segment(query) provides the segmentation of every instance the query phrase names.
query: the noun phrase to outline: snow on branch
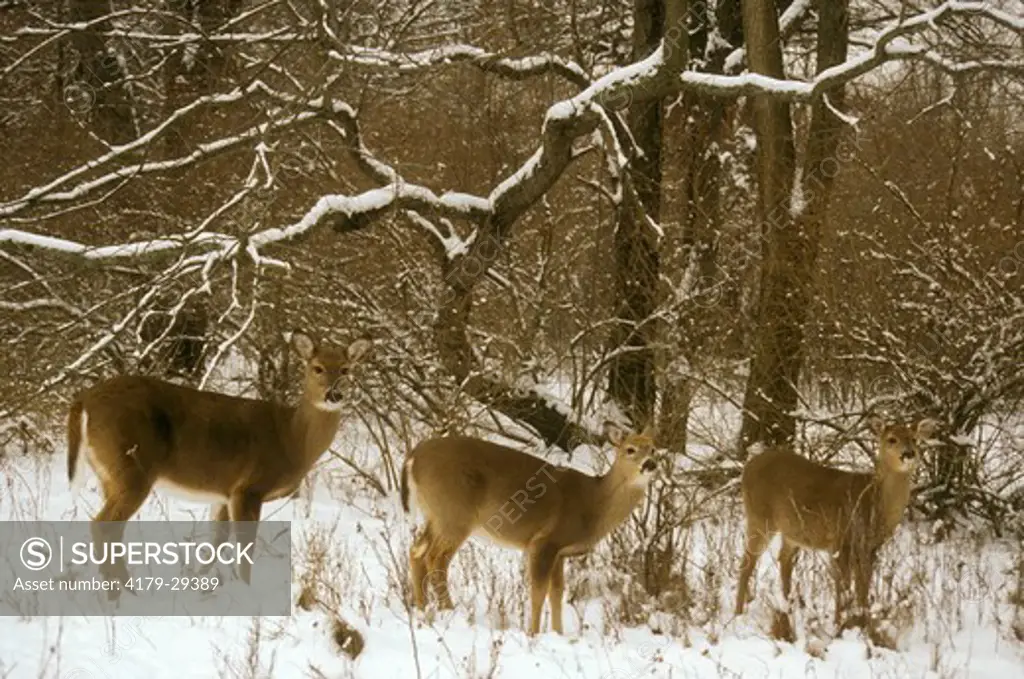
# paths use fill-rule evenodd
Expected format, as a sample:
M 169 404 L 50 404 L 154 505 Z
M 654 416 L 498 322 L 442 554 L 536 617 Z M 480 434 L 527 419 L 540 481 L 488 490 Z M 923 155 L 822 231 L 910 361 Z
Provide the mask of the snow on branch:
M 334 221 L 335 228 L 340 231 L 355 230 L 389 209 L 403 208 L 423 213 L 435 213 L 451 218 L 476 220 L 482 218 L 491 213 L 490 201 L 469 194 L 449 192 L 439 196 L 429 189 L 415 184 L 398 183 L 369 190 L 355 196 L 333 195 L 322 196 L 310 210 L 298 221 L 286 227 L 267 229 L 251 236 L 248 243 L 257 248 L 273 243 L 291 240 L 305 234 L 328 217 L 342 217 L 342 221 Z
M 112 146 L 108 152 L 82 164 L 43 185 L 34 187 L 19 198 L 0 204 L 0 218 L 10 218 L 37 204 L 46 203 L 65 203 L 80 199 L 97 190 L 132 177 L 182 168 L 264 138 L 271 133 L 300 125 L 321 117 L 331 109 L 323 107 L 322 99 L 310 103 L 305 111 L 254 125 L 235 135 L 200 144 L 191 152 L 182 156 L 165 160 L 133 162 L 127 159 L 134 153 L 145 150 L 172 128 L 177 122 L 204 106 L 211 105 L 216 106 L 234 103 L 264 90 L 263 82 L 257 80 L 244 87 L 226 93 L 199 97 L 175 111 L 150 131 L 125 144 Z M 107 166 L 115 165 L 120 160 L 123 164 L 97 177 L 86 178 L 89 174 Z
M 574 96 L 550 106 L 545 117 L 540 147 L 517 169 L 496 185 L 486 198 L 458 192 L 438 194 L 426 187 L 402 181 L 393 168 L 373 158 L 359 140 L 355 112 L 342 102 L 330 101 L 332 117 L 342 126 L 357 162 L 371 176 L 388 185 L 353 196 L 325 195 L 298 221 L 286 227 L 265 230 L 250 237 L 249 244 L 257 249 L 271 243 L 293 239 L 309 231 L 329 217 L 342 217 L 341 221 L 332 220 L 335 229 L 342 231 L 358 229 L 390 209 L 404 209 L 448 219 L 462 219 L 477 223 L 479 229 L 467 241 L 469 248 L 462 259 L 469 263 L 450 272 L 462 285 L 471 286 L 482 272 L 477 263 L 494 257 L 485 251 L 501 244 L 509 227 L 553 185 L 573 158 L 572 141 L 596 129 L 606 108 L 618 109 L 635 101 L 659 97 L 671 91 L 688 87 L 719 95 L 761 94 L 805 102 L 890 60 L 917 55 L 907 52 L 903 37 L 924 27 L 930 27 L 952 14 L 981 14 L 1018 31 L 1022 20 L 979 3 L 948 2 L 930 11 L 920 14 L 882 30 L 873 49 L 823 73 L 812 81 L 780 80 L 756 74 L 725 76 L 686 71 L 681 74 L 667 73 L 663 47 L 641 61 L 611 71 Z M 424 68 L 434 64 L 462 60 L 481 64 L 507 61 L 466 45 L 409 54 L 398 54 L 376 50 L 355 50 L 349 55 L 336 54 L 338 58 L 403 68 Z M 544 60 L 516 60 L 518 69 L 529 72 Z M 291 99 L 261 84 L 255 86 L 274 98 Z M 319 99 L 306 102 L 311 109 L 326 105 Z M 788 26 L 796 23 L 799 13 L 794 9 Z
M 946 2 L 931 10 L 897 22 L 880 31 L 871 49 L 821 73 L 811 81 L 773 79 L 759 74 L 719 75 L 677 69 L 675 64 L 666 64 L 664 44 L 644 60 L 613 70 L 568 99 L 552 104 L 545 116 L 539 148 L 485 197 L 450 191 L 439 195 L 430 188 L 404 181 L 392 167 L 374 158 L 360 141 L 355 111 L 343 102 L 324 97 L 305 100 L 277 92 L 258 79 L 228 93 L 201 97 L 182 107 L 144 135 L 31 190 L 19 198 L 0 205 L 0 218 L 14 216 L 39 203 L 72 201 L 134 175 L 180 168 L 209 156 L 254 142 L 277 129 L 294 126 L 316 118 L 328 118 L 349 142 L 352 155 L 365 172 L 383 186 L 352 196 L 324 195 L 296 223 L 259 232 L 242 241 L 222 234 L 206 233 L 199 239 L 170 238 L 100 247 L 9 229 L 0 231 L 0 241 L 80 255 L 89 259 L 128 257 L 198 245 L 214 248 L 224 255 L 240 247 L 253 254 L 262 247 L 302 236 L 327 218 L 338 231 L 356 230 L 389 210 L 400 209 L 445 220 L 465 220 L 476 224 L 479 230 L 464 242 L 434 229 L 452 257 L 458 248 L 469 260 L 474 255 L 492 259 L 483 250 L 500 245 L 512 224 L 550 189 L 574 158 L 573 141 L 595 130 L 609 110 L 617 111 L 635 102 L 664 96 L 688 88 L 719 96 L 762 95 L 806 102 L 893 59 L 925 59 L 949 69 L 957 65 L 936 59 L 932 51 L 912 45 L 906 37 L 917 31 L 933 28 L 955 15 L 982 16 L 1018 33 L 1024 30 L 1024 19 L 979 2 Z M 299 108 L 301 112 L 248 128 L 237 135 L 201 144 L 189 155 L 162 161 L 125 162 L 128 155 L 142 150 L 199 107 L 231 104 L 255 93 Z M 518 59 L 502 58 L 466 44 L 411 53 L 397 53 L 353 46 L 331 52 L 335 59 L 402 70 L 421 69 L 437 64 L 464 61 L 492 71 L 525 76 L 547 71 L 557 72 L 582 85 L 587 79 L 577 64 L 548 55 Z M 795 26 L 805 9 L 797 1 L 783 17 L 785 26 Z M 462 283 L 472 285 L 482 271 L 474 263 L 474 275 L 456 268 L 452 275 L 467 277 Z M 94 178 L 86 175 L 119 162 L 124 164 Z
M 80 257 L 87 260 L 102 260 L 124 258 L 129 258 L 181 249 L 196 244 L 202 245 L 207 244 L 221 247 L 235 241 L 231 237 L 215 233 L 201 233 L 190 241 L 178 238 L 156 239 L 96 247 L 66 239 L 36 234 L 14 229 L 0 229 L 0 245 L 4 243 L 52 251 Z
M 826 91 L 860 76 L 889 61 L 923 59 L 947 72 L 955 73 L 989 68 L 1019 72 L 1022 66 L 1020 61 L 973 60 L 961 63 L 940 55 L 930 46 L 912 44 L 908 38 L 914 34 L 935 29 L 953 16 L 982 17 L 1019 35 L 1024 33 L 1024 17 L 1007 13 L 985 2 L 963 2 L 952 0 L 910 17 L 897 20 L 877 33 L 867 51 L 823 72 L 810 81 L 772 79 L 761 76 L 751 78 L 751 74 L 718 76 L 689 72 L 681 74 L 684 85 L 715 95 L 743 95 L 764 94 L 794 101 L 806 101 L 816 99 Z M 809 0 L 796 0 L 780 18 L 780 33 L 784 39 L 796 29 L 813 2 Z M 727 74 L 738 70 L 745 56 L 745 50 L 739 47 L 727 57 L 725 67 Z
M 564 140 L 591 132 L 598 123 L 599 107 L 618 111 L 634 102 L 692 89 L 716 96 L 766 95 L 794 101 L 808 101 L 891 60 L 925 59 L 948 70 L 958 69 L 958 65 L 906 40 L 911 33 L 936 26 L 953 15 L 983 16 L 1019 33 L 1024 29 L 1024 20 L 982 3 L 947 2 L 931 10 L 897 22 L 880 31 L 872 48 L 822 73 L 810 81 L 775 79 L 758 74 L 720 75 L 689 71 L 677 72 L 664 62 L 664 45 L 642 61 L 613 70 L 572 97 L 550 106 L 545 119 L 542 145 L 523 166 L 499 184 L 488 199 L 453 192 L 438 196 L 428 188 L 396 182 L 389 192 L 374 191 L 343 201 L 331 196 L 314 211 L 338 210 L 350 220 L 362 215 L 370 217 L 393 207 L 433 212 L 450 219 L 482 220 L 496 212 L 499 224 L 513 220 L 550 186 L 548 180 L 533 184 L 531 178 L 555 176 L 573 157 Z M 235 136 L 204 143 L 185 156 L 162 161 L 124 162 L 127 155 L 144 149 L 174 125 L 202 106 L 230 105 L 252 94 L 273 92 L 260 80 L 228 93 L 200 97 L 172 113 L 161 124 L 127 144 L 114 146 L 105 154 L 66 173 L 10 202 L 0 204 L 0 218 L 15 216 L 36 203 L 72 201 L 135 175 L 176 169 L 248 143 L 278 129 L 295 126 L 326 114 L 352 119 L 355 114 L 345 105 L 317 99 L 304 102 L 302 112 L 252 127 Z M 519 59 L 502 58 L 464 44 L 409 54 L 401 54 L 365 48 L 349 48 L 348 54 L 335 51 L 336 57 L 400 69 L 463 60 L 493 70 L 504 70 L 526 75 L 549 69 L 557 70 L 583 85 L 582 70 L 572 63 L 549 55 Z M 119 160 L 125 164 L 105 174 L 86 180 L 84 176 Z M 362 165 L 378 178 L 392 171 L 384 165 L 368 169 L 365 161 Z M 792 10 L 790 23 L 797 22 L 797 9 Z M 505 215 L 503 206 L 514 207 Z M 532 186 L 543 191 L 522 190 Z
M 504 57 L 471 45 L 456 44 L 415 52 L 397 52 L 351 45 L 339 45 L 338 49 L 329 51 L 330 58 L 343 62 L 402 72 L 417 71 L 441 65 L 456 63 L 469 63 L 484 71 L 519 80 L 549 73 L 553 73 L 580 87 L 584 87 L 589 84 L 589 79 L 583 69 L 573 61 L 559 56 L 547 53 L 519 58 Z

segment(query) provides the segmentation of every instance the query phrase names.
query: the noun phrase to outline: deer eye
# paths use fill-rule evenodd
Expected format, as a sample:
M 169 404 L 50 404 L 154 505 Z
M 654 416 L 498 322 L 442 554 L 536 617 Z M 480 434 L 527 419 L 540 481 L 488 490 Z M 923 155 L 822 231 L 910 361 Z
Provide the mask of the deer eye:
M 887 440 L 888 444 L 894 445 L 899 442 L 898 441 L 896 437 L 889 437 Z
M 628 455 L 632 455 L 636 454 L 637 450 L 636 447 L 632 446 L 627 446 L 626 449 L 626 454 Z
M 314 365 L 312 369 L 315 374 L 322 374 L 324 373 L 324 369 L 322 366 L 318 365 Z

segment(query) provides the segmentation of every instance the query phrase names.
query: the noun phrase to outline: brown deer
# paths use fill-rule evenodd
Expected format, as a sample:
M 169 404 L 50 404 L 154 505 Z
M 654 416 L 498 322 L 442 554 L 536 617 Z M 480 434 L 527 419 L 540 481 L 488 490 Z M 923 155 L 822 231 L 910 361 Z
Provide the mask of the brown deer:
M 553 466 L 544 460 L 521 451 L 476 438 L 457 436 L 430 439 L 420 443 L 407 457 L 401 471 L 401 500 L 406 513 L 415 505 L 425 514 L 426 523 L 410 549 L 410 577 L 415 605 L 422 610 L 426 605 L 426 579 L 430 580 L 440 609 L 453 608 L 448 586 L 448 567 L 455 553 L 471 534 L 483 535 L 504 546 L 523 551 L 527 554 L 531 599 L 530 636 L 538 634 L 545 597 L 551 599 L 551 628 L 562 634 L 562 599 L 564 588 L 564 559 L 589 552 L 599 541 L 623 523 L 645 495 L 647 485 L 657 469 L 651 435 L 627 433 L 612 425 L 606 425 L 606 434 L 617 450 L 613 466 L 602 476 L 594 477 L 573 469 Z
M 840 625 L 852 573 L 860 621 L 867 622 L 869 589 L 878 550 L 891 538 L 902 519 L 911 495 L 912 477 L 919 463 L 919 443 L 931 436 L 937 426 L 935 420 L 923 419 L 914 426 L 886 422 L 878 417 L 869 419 L 870 428 L 879 440 L 874 473 L 844 471 L 819 464 L 798 455 L 786 447 L 775 447 L 751 458 L 743 470 L 741 482 L 746 520 L 746 543 L 739 574 L 736 614 L 740 615 L 752 597 L 748 593 L 748 584 L 758 560 L 776 534 L 783 535 L 779 561 L 783 597 L 789 601 L 794 563 L 798 549 L 827 550 L 832 556 L 832 568 L 835 581 L 835 624 Z
M 292 333 L 291 344 L 305 362 L 305 386 L 299 405 L 291 406 L 194 389 L 149 377 L 133 375 L 110 378 L 80 393 L 72 403 L 67 421 L 69 482 L 74 483 L 82 461 L 86 459 L 100 481 L 104 503 L 93 522 L 94 539 L 101 540 L 97 522 L 125 522 L 134 515 L 155 487 L 213 503 L 215 520 L 254 522 L 245 529 L 247 541 L 255 540 L 255 528 L 263 503 L 291 495 L 331 443 L 340 425 L 345 375 L 370 347 L 368 340 L 358 339 L 344 350 L 318 343 L 302 332 Z M 124 524 L 107 525 L 102 540 L 121 540 Z M 239 574 L 247 584 L 250 580 L 251 564 L 240 563 Z M 126 577 L 124 566 L 107 570 L 112 577 Z M 226 540 L 228 523 L 219 536 Z

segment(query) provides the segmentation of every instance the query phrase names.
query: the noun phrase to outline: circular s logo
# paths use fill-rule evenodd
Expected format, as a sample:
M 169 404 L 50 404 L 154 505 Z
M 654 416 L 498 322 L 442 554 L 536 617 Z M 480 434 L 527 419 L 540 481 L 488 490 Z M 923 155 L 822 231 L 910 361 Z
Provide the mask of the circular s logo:
M 20 551 L 20 557 L 23 565 L 30 570 L 35 571 L 39 571 L 47 567 L 51 562 L 53 555 L 53 550 L 46 540 L 38 537 L 34 537 L 26 540 L 22 545 Z

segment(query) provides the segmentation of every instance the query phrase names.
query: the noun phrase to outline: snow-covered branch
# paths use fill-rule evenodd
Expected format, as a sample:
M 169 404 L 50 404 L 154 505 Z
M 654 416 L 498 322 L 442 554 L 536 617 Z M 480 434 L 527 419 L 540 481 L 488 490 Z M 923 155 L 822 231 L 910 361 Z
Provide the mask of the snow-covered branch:
M 804 102 L 816 99 L 837 86 L 855 79 L 889 62 L 897 61 L 924 60 L 949 72 L 964 72 L 987 68 L 1020 72 L 1023 61 L 969 60 L 960 62 L 942 55 L 929 45 L 911 43 L 911 36 L 917 33 L 935 29 L 953 16 L 984 17 L 1002 27 L 1018 34 L 1024 33 L 1024 18 L 1001 11 L 984 2 L 965 2 L 949 1 L 929 10 L 905 19 L 895 21 L 878 32 L 869 49 L 832 68 L 824 71 L 811 80 L 777 79 L 750 73 L 738 75 L 718 75 L 687 71 L 680 76 L 683 87 L 718 96 L 766 95 L 785 100 Z M 790 26 L 800 18 L 801 2 L 794 2 L 784 15 L 779 28 Z M 741 50 L 735 50 L 727 60 L 727 71 L 737 68 L 743 55 Z
M 507 78 L 520 80 L 550 73 L 555 74 L 580 87 L 585 87 L 590 81 L 583 69 L 573 61 L 554 54 L 541 54 L 519 58 L 505 57 L 472 45 L 456 44 L 415 52 L 398 52 L 352 45 L 340 45 L 329 53 L 332 59 L 345 63 L 384 69 L 393 72 L 413 72 L 451 63 L 468 63 L 486 72 L 497 74 Z
M 188 154 L 167 160 L 132 162 L 133 154 L 145 151 L 185 118 L 206 106 L 223 106 L 236 103 L 265 90 L 265 85 L 257 79 L 244 88 L 238 88 L 226 93 L 198 97 L 172 113 L 150 131 L 125 144 L 113 146 L 105 154 L 81 164 L 44 184 L 33 188 L 17 199 L 0 203 L 0 218 L 10 218 L 37 204 L 64 203 L 82 199 L 95 191 L 136 176 L 176 170 L 192 165 L 200 161 L 253 143 L 272 133 L 297 126 L 322 117 L 328 109 L 324 109 L 322 99 L 311 102 L 305 111 L 277 118 L 250 127 L 232 136 L 201 143 Z M 104 174 L 87 178 L 90 174 L 109 166 L 115 167 Z

